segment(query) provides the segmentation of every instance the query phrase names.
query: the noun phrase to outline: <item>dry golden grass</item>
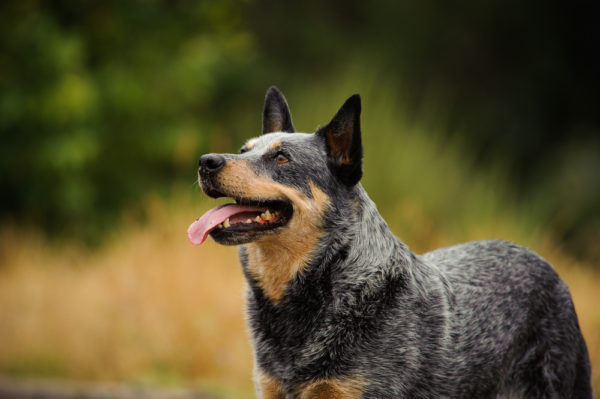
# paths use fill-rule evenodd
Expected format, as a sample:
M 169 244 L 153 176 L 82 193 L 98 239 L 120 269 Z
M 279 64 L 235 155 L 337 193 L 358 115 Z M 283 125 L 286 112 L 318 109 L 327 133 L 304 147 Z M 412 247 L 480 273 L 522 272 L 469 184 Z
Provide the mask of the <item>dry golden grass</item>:
M 151 219 L 144 227 L 129 223 L 101 251 L 89 252 L 69 246 L 50 245 L 34 233 L 5 229 L 0 235 L 0 375 L 48 377 L 88 380 L 106 380 L 165 385 L 187 384 L 219 391 L 232 397 L 253 397 L 251 378 L 252 358 L 243 318 L 243 278 L 234 248 L 219 246 L 210 241 L 197 248 L 188 243 L 185 233 L 188 223 L 203 210 L 183 199 L 169 204 L 155 200 L 149 202 Z M 570 286 L 594 365 L 600 365 L 600 308 L 597 304 L 600 290 L 600 277 L 589 269 L 567 257 L 549 241 L 539 240 L 531 245 L 556 265 L 560 273 Z M 418 238 L 416 246 L 421 250 L 451 242 L 428 223 L 421 223 L 422 229 L 408 229 Z M 469 238 L 484 238 L 496 225 L 466 233 Z M 596 391 L 600 391 L 600 367 L 595 367 L 593 380 Z M 395 226 L 414 223 L 398 214 Z
M 200 248 L 192 246 L 186 239 L 186 228 L 200 210 L 187 207 L 188 212 L 171 212 L 156 202 L 153 207 L 152 221 L 144 227 L 128 227 L 105 248 L 96 254 L 70 248 L 54 248 L 35 236 L 24 236 L 22 232 L 4 231 L 1 238 L 0 299 L 0 374 L 98 380 L 111 380 L 142 383 L 174 384 L 183 383 L 218 389 L 234 397 L 251 397 L 253 392 L 251 377 L 252 360 L 243 317 L 243 276 L 239 269 L 236 250 L 208 242 Z

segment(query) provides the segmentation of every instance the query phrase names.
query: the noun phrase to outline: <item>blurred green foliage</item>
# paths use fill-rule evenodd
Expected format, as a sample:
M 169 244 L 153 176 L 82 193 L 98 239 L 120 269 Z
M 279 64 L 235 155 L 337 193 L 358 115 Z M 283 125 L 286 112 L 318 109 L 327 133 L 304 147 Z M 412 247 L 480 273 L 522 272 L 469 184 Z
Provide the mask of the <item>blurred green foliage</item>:
M 186 175 L 192 182 L 195 159 L 213 135 L 220 119 L 235 111 L 235 99 L 238 86 L 243 84 L 245 70 L 252 67 L 254 58 L 252 36 L 240 28 L 240 15 L 235 1 L 185 3 L 166 2 L 64 2 L 20 1 L 2 3 L 0 11 L 1 40 L 0 67 L 0 109 L 2 189 L 1 211 L 3 216 L 40 224 L 50 230 L 74 233 L 93 239 L 109 224 L 122 206 L 140 198 L 143 193 L 163 188 L 175 178 Z
M 56 1 L 26 0 L 0 3 L 0 216 L 5 221 L 43 226 L 47 231 L 96 241 L 124 207 L 134 207 L 150 192 L 166 192 L 175 182 L 193 182 L 196 158 L 206 151 L 234 151 L 245 139 L 258 133 L 264 89 L 276 83 L 289 98 L 295 119 L 305 111 L 310 115 L 332 115 L 339 104 L 353 92 L 367 93 L 364 118 L 387 111 L 393 117 L 384 124 L 370 123 L 366 145 L 379 148 L 393 159 L 396 149 L 409 147 L 411 133 L 395 134 L 400 128 L 422 136 L 415 150 L 431 144 L 431 152 L 413 155 L 443 172 L 452 163 L 464 182 L 472 172 L 489 177 L 490 191 L 454 186 L 451 202 L 460 204 L 464 191 L 482 191 L 477 202 L 464 201 L 465 209 L 485 208 L 488 203 L 510 202 L 571 245 L 574 253 L 600 258 L 597 242 L 600 229 L 600 66 L 594 56 L 600 44 L 591 4 L 579 0 L 571 3 L 464 0 L 458 3 L 348 0 L 285 2 L 271 0 L 219 1 L 148 0 L 144 1 Z M 440 205 L 450 186 L 421 178 L 422 172 L 408 168 L 426 163 L 405 162 L 374 165 L 382 178 L 368 181 L 371 190 L 388 199 L 419 191 L 430 215 L 453 211 Z M 385 176 L 392 172 L 393 190 Z M 303 131 L 316 126 L 296 124 Z M 329 116 L 310 124 L 325 123 Z

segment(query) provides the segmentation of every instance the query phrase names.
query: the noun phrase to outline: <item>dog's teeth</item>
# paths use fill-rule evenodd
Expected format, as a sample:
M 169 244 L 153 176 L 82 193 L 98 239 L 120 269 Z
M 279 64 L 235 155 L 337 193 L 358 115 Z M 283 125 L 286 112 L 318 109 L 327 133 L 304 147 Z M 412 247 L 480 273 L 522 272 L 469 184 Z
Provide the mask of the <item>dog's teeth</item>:
M 243 223 L 248 224 L 252 223 L 252 221 L 250 218 L 248 219 Z
M 224 222 L 223 224 L 225 228 L 227 228 L 231 226 L 229 218 L 227 218 Z
M 223 224 L 222 223 L 217 226 L 219 228 L 223 228 Z
M 268 209 L 265 213 L 266 217 L 266 219 L 271 219 L 272 217 L 272 216 L 269 210 Z
M 260 222 L 261 218 L 261 216 L 256 216 L 254 219 L 255 222 Z

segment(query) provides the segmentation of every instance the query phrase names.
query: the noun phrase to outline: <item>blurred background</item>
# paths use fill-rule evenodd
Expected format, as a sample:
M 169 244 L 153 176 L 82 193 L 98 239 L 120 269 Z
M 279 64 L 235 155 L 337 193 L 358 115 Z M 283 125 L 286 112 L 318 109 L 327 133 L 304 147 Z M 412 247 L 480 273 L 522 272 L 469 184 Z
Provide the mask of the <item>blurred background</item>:
M 205 152 L 236 152 L 247 139 L 260 133 L 264 94 L 269 85 L 277 85 L 287 97 L 297 130 L 309 132 L 328 122 L 345 99 L 355 92 L 363 96 L 364 185 L 397 236 L 418 252 L 473 239 L 502 238 L 528 245 L 552 262 L 570 286 L 595 368 L 594 387 L 600 392 L 600 161 L 600 68 L 596 55 L 600 46 L 600 34 L 589 1 L 555 2 L 502 0 L 446 2 L 364 1 L 353 0 L 286 2 L 270 0 L 174 1 L 49 1 L 21 0 L 0 2 L 0 376 L 6 380 L 107 381 L 142 387 L 194 387 L 217 397 L 254 398 L 251 379 L 252 359 L 243 317 L 243 282 L 235 249 L 210 243 L 194 248 L 186 239 L 187 225 L 216 202 L 205 198 L 195 183 L 197 159 Z

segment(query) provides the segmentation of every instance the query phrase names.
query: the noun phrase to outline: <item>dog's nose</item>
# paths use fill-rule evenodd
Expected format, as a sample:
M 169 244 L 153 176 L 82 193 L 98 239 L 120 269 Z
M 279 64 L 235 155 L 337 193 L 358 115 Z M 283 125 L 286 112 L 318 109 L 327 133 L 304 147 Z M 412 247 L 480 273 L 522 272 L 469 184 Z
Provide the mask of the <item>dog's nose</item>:
M 199 161 L 199 165 L 200 169 L 206 172 L 213 173 L 218 171 L 224 167 L 226 162 L 225 158 L 221 155 L 217 154 L 206 154 L 201 157 Z

